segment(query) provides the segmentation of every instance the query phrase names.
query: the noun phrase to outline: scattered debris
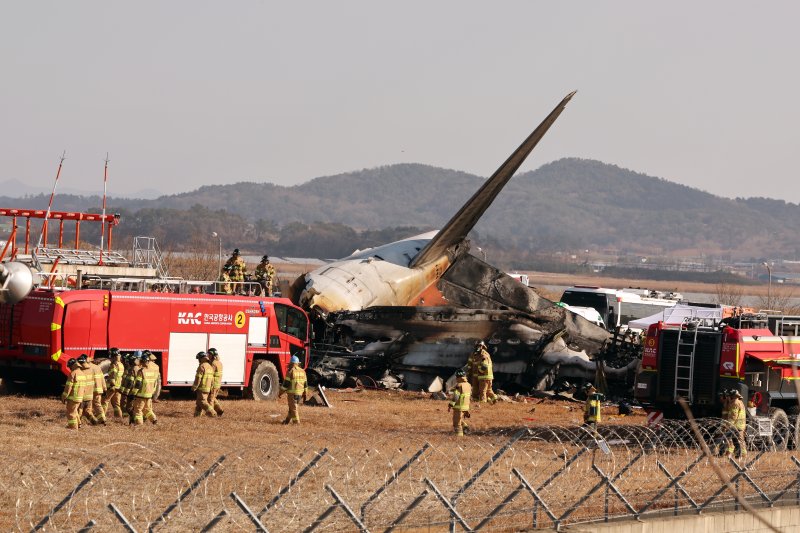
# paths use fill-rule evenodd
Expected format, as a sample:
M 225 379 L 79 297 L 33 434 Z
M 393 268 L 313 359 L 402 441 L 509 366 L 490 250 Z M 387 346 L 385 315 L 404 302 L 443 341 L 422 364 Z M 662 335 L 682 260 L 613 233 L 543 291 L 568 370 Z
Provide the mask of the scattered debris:
M 442 392 L 444 389 L 445 384 L 441 377 L 436 376 L 426 388 L 427 392 L 435 393 Z

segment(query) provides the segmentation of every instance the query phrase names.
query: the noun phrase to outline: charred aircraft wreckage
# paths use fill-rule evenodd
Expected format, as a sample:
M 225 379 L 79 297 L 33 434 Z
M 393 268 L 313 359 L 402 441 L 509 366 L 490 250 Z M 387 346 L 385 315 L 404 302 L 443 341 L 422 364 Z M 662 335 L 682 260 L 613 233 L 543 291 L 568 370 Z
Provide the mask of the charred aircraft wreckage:
M 347 383 L 348 377 L 364 381 L 403 382 L 410 389 L 423 389 L 437 376 L 447 379 L 457 369 L 464 366 L 477 340 L 486 340 L 493 358 L 495 385 L 508 391 L 545 390 L 571 382 L 595 379 L 599 360 L 610 383 L 626 387 L 632 382 L 638 360 L 634 350 L 602 328 L 557 305 L 493 267 L 469 254 L 468 234 L 573 97 L 574 92 L 567 95 L 441 230 L 358 252 L 299 277 L 292 285 L 291 298 L 311 313 L 315 333 L 310 376 L 335 387 Z

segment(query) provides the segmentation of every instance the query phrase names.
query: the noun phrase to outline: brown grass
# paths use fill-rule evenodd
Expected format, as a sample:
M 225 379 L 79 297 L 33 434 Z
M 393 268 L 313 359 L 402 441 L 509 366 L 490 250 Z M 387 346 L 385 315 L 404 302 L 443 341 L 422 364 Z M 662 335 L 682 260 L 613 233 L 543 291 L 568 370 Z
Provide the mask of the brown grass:
M 113 418 L 108 427 L 86 427 L 76 432 L 66 430 L 62 406 L 56 399 L 7 396 L 0 398 L 0 439 L 4 452 L 0 458 L 0 530 L 28 530 L 100 462 L 106 465 L 102 473 L 51 519 L 46 531 L 75 531 L 94 518 L 99 531 L 122 530 L 106 504 L 114 503 L 141 532 L 221 455 L 227 456 L 221 466 L 171 514 L 169 522 L 156 531 L 199 530 L 224 508 L 230 513 L 214 531 L 252 531 L 252 525 L 229 496 L 233 490 L 257 513 L 319 451 L 328 447 L 329 453 L 263 519 L 269 531 L 302 531 L 334 501 L 324 487 L 330 485 L 358 512 L 360 505 L 426 442 L 432 446 L 367 510 L 366 521 L 370 530 L 383 530 L 426 486 L 427 477 L 449 498 L 523 426 L 575 426 L 581 422 L 581 405 L 555 401 L 503 403 L 476 409 L 470 422 L 477 433 L 459 440 L 452 436 L 446 404 L 418 393 L 370 391 L 329 393 L 333 409 L 303 407 L 301 426 L 281 426 L 286 410 L 285 403 L 226 400 L 222 419 L 193 418 L 193 401 L 173 399 L 157 402 L 158 426 L 131 427 Z M 572 443 L 553 440 L 520 440 L 487 471 L 459 500 L 457 507 L 473 527 L 520 483 L 510 472 L 518 468 L 536 488 L 580 449 Z M 553 512 L 562 513 L 600 480 L 591 468 L 593 460 L 606 474 L 618 471 L 642 449 L 615 445 L 610 457 L 598 452 L 584 454 L 569 470 L 541 492 Z M 651 451 L 619 483 L 620 488 L 639 508 L 669 481 L 656 467 L 656 458 L 677 474 L 697 456 L 697 450 Z M 445 531 L 449 515 L 430 493 L 421 506 L 404 521 L 408 531 Z M 533 497 L 523 492 L 490 526 L 491 531 L 511 531 L 530 526 Z M 775 454 L 765 472 L 775 487 L 796 475 L 784 454 Z M 715 491 L 707 465 L 700 465 L 683 483 L 693 495 Z M 572 516 L 580 522 L 603 511 L 602 489 Z M 352 531 L 354 527 L 340 508 L 323 523 L 321 531 Z M 643 415 L 616 419 L 614 408 L 606 408 L 607 424 L 643 424 Z M 623 513 L 623 508 L 612 500 L 612 513 Z M 750 473 L 760 483 L 765 483 L 759 472 Z M 671 496 L 662 505 L 671 506 Z

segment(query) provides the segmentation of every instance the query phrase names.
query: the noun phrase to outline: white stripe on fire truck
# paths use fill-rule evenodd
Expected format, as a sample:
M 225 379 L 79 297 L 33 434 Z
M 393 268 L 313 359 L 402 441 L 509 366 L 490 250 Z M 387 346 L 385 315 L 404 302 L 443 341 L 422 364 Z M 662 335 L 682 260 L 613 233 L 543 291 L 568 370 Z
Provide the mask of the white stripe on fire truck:
M 30 346 L 43 347 L 48 347 L 51 345 L 47 344 L 33 343 L 19 342 L 20 345 Z
M 253 300 L 233 299 L 215 299 L 210 301 L 206 298 L 179 298 L 160 296 L 149 296 L 131 295 L 113 294 L 112 296 L 116 299 L 150 300 L 155 301 L 193 302 L 210 303 L 220 302 L 225 303 L 234 303 L 238 304 L 245 303 L 249 303 L 256 304 L 257 302 Z M 258 300 L 267 305 L 273 305 L 273 302 L 265 300 Z

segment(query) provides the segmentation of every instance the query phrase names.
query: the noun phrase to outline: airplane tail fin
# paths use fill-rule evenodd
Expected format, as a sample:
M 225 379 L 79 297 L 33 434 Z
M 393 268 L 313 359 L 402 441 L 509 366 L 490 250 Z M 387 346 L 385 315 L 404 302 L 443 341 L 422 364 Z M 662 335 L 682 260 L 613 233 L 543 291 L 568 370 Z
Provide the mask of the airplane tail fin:
M 409 266 L 414 267 L 423 265 L 441 256 L 453 245 L 464 240 L 480 218 L 492 203 L 499 193 L 525 160 L 558 117 L 577 91 L 573 91 L 567 95 L 482 186 L 437 234 L 412 260 Z

